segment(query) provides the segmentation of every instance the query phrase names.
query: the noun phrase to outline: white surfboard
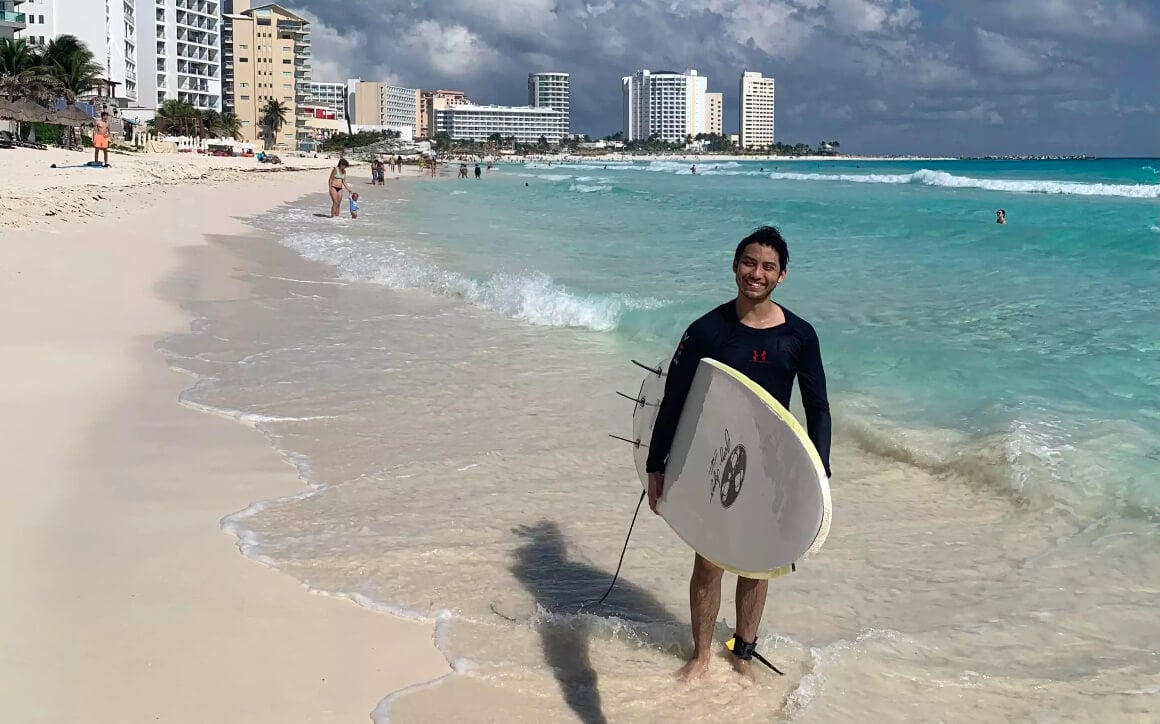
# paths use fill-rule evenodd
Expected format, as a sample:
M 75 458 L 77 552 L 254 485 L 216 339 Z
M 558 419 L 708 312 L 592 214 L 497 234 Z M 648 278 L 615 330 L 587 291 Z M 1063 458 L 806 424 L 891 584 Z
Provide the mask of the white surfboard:
M 676 533 L 703 557 L 730 572 L 752 578 L 771 578 L 790 572 L 796 562 L 818 550 L 827 538 L 832 515 L 829 485 L 823 463 L 803 428 L 788 410 L 748 377 L 714 359 L 701 359 L 674 436 L 658 510 Z M 634 436 L 641 444 L 635 448 L 635 462 L 642 484 L 647 487 L 646 460 L 654 422 L 665 387 L 664 364 L 644 377 L 633 416 Z

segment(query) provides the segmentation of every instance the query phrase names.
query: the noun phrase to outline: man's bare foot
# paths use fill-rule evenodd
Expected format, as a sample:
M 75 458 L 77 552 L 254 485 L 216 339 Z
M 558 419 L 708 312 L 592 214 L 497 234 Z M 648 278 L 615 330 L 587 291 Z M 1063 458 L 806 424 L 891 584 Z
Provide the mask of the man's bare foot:
M 739 658 L 735 656 L 731 658 L 734 670 L 750 683 L 755 682 L 755 675 L 752 666 L 752 661 Z
M 709 657 L 699 658 L 695 657 L 683 666 L 677 673 L 677 678 L 682 681 L 689 682 L 697 679 L 703 676 L 707 671 L 710 661 Z

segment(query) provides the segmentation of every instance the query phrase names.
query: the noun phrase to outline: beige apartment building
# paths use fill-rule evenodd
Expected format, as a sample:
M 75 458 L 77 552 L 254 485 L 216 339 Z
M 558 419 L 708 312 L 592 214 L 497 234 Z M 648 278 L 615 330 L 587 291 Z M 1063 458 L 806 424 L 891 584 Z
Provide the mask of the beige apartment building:
M 417 133 L 421 124 L 421 93 L 419 89 L 405 88 L 381 82 L 365 81 L 358 79 L 349 79 L 346 86 L 347 100 L 347 110 L 353 125 L 379 127 L 387 127 L 404 133 L 404 137 L 409 140 Z
M 278 148 L 295 149 L 298 141 L 312 134 L 307 127 L 308 112 L 306 108 L 310 103 L 311 48 L 308 21 L 277 4 L 255 3 L 250 0 L 233 0 L 233 12 L 223 15 L 223 110 L 235 113 L 241 122 L 243 139 L 253 142 L 262 141 L 261 117 L 263 108 L 273 99 L 288 109 L 283 126 L 272 144 Z
M 723 93 L 706 93 L 706 99 L 708 110 L 708 116 L 705 133 L 722 135 L 723 131 Z
M 443 110 L 456 105 L 471 105 L 471 102 L 462 91 L 435 90 L 431 91 L 421 91 L 420 110 L 420 120 L 417 132 L 417 138 L 432 138 L 435 133 L 436 117 L 437 111 Z
M 751 148 L 772 146 L 775 142 L 775 78 L 764 78 L 762 73 L 747 71 L 742 74 L 739 85 L 739 139 L 741 148 Z

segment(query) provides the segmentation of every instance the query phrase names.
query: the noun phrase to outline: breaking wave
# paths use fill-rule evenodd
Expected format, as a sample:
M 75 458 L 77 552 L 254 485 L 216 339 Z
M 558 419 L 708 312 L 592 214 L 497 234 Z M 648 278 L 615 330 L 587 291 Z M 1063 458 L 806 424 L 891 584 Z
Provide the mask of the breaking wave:
M 571 290 L 542 272 L 495 273 L 485 279 L 475 279 L 444 269 L 401 248 L 384 246 L 360 247 L 339 236 L 311 233 L 284 236 L 280 242 L 308 259 L 334 266 L 345 280 L 379 284 L 394 289 L 423 289 L 438 295 L 461 299 L 470 303 L 534 325 L 558 327 L 579 327 L 608 332 L 616 328 L 624 311 L 657 307 L 661 302 L 651 299 L 640 299 L 618 294 L 586 294 Z

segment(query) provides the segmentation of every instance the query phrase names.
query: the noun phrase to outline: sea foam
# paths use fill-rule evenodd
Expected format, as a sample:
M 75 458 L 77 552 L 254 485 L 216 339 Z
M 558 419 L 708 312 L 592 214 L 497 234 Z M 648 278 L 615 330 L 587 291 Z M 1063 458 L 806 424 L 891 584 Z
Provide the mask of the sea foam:
M 697 163 L 697 174 L 707 176 L 765 176 L 773 180 L 881 184 L 908 184 L 947 188 L 971 188 L 1012 193 L 1053 194 L 1085 196 L 1109 196 L 1147 199 L 1160 198 L 1160 184 L 1121 184 L 1076 182 L 1045 179 L 994 179 L 963 176 L 939 170 L 920 169 L 911 173 L 888 174 L 868 173 L 861 174 L 835 173 L 767 172 L 734 162 L 719 163 Z M 609 165 L 607 170 L 619 170 L 681 174 L 690 174 L 691 162 L 655 161 L 645 165 Z M 561 166 L 574 169 L 604 170 L 603 165 L 576 164 Z
M 1018 193 L 1061 194 L 1087 196 L 1116 196 L 1130 198 L 1160 198 L 1160 184 L 1111 184 L 1070 182 L 1050 180 L 1009 180 L 976 178 L 927 169 L 921 169 L 911 174 L 833 174 L 774 172 L 767 175 L 775 180 L 814 181 L 833 181 L 855 183 L 888 184 L 910 184 L 949 188 L 975 188 L 994 191 Z
M 470 303 L 534 325 L 557 327 L 580 327 L 600 331 L 611 331 L 617 327 L 622 313 L 628 310 L 650 308 L 661 302 L 651 299 L 639 299 L 619 294 L 581 294 L 569 289 L 546 274 L 532 270 L 513 273 L 499 272 L 482 279 L 475 279 L 444 269 L 397 246 L 385 245 L 362 247 L 347 243 L 343 238 L 322 234 L 306 233 L 282 237 L 282 243 L 308 259 L 335 266 L 344 279 L 378 284 L 394 289 L 423 289 L 440 295 L 464 300 Z

